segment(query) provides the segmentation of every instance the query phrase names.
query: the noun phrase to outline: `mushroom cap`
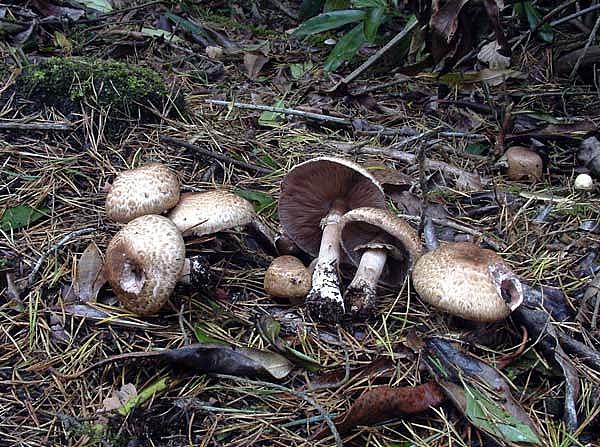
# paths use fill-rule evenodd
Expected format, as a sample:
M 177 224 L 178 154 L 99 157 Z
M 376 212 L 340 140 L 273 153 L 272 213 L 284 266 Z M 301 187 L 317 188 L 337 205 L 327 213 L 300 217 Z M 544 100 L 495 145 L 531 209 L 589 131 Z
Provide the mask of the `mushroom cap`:
M 247 225 L 255 219 L 256 215 L 252 204 L 245 199 L 225 190 L 214 190 L 200 193 L 183 193 L 178 204 L 171 211 L 168 216 L 182 233 L 184 236 L 191 235 L 201 236 L 226 230 L 234 227 Z
M 148 315 L 156 312 L 164 305 L 173 291 L 184 266 L 185 256 L 185 248 L 182 235 L 173 223 L 165 217 L 157 215 L 145 215 L 132 220 L 115 235 L 108 245 L 105 262 L 107 279 L 118 299 L 129 309 L 141 315 Z
M 178 178 L 167 166 L 159 163 L 152 163 L 137 168 L 120 172 L 115 179 L 107 195 L 105 208 L 108 218 L 117 222 L 126 223 L 139 216 L 151 214 L 159 214 L 175 206 L 179 200 L 180 192 L 180 186 Z
M 507 167 L 506 175 L 512 180 L 531 179 L 541 179 L 543 172 L 543 161 L 540 155 L 534 151 L 528 148 L 520 146 L 513 146 L 506 151 L 503 157 L 506 159 Z
M 402 283 L 416 261 L 422 254 L 422 246 L 418 233 L 409 224 L 386 209 L 363 207 L 348 211 L 342 218 L 340 222 L 342 247 L 346 254 L 355 265 L 359 265 L 363 251 L 370 248 L 374 249 L 383 248 L 387 250 L 388 254 L 385 266 L 379 281 L 383 284 L 390 286 L 394 286 Z
M 460 242 L 446 244 L 424 254 L 418 259 L 412 272 L 414 289 L 424 301 L 448 313 L 470 320 L 488 322 L 502 320 L 521 304 L 523 295 L 521 283 L 505 261 L 496 253 L 467 242 Z
M 341 200 L 346 210 L 367 206 L 379 208 L 385 208 L 385 196 L 382 188 L 372 175 L 355 163 L 344 159 L 332 157 L 320 157 L 299 164 L 292 168 L 284 178 L 281 184 L 279 204 L 279 217 L 281 226 L 293 241 L 304 251 L 314 256 L 318 255 L 322 233 L 321 222 L 328 214 L 332 206 L 336 200 Z
M 264 288 L 266 293 L 274 297 L 296 299 L 305 297 L 310 290 L 312 281 L 310 272 L 298 258 L 288 255 L 284 255 L 274 259 L 266 271 L 264 278 Z
M 584 173 L 580 173 L 575 179 L 574 183 L 574 187 L 576 190 L 580 190 L 587 191 L 593 190 L 594 186 L 592 177 L 589 175 Z

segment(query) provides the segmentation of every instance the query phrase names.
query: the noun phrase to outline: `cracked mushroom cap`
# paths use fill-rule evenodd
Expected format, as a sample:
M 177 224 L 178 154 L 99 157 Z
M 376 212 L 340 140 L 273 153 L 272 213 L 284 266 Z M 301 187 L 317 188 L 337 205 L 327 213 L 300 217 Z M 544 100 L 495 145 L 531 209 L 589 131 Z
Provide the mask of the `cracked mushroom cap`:
M 412 272 L 414 289 L 424 301 L 444 311 L 468 320 L 487 322 L 503 320 L 520 305 L 523 299 L 522 285 L 507 263 L 493 251 L 481 248 L 471 243 L 461 242 L 447 244 L 422 255 L 417 262 Z
M 247 225 L 256 218 L 253 206 L 249 201 L 225 190 L 216 190 L 200 193 L 183 193 L 179 202 L 171 211 L 168 216 L 185 236 L 192 235 L 200 236 L 220 232 L 234 227 Z
M 287 298 L 294 300 L 305 298 L 310 290 L 312 282 L 310 272 L 298 258 L 288 255 L 284 255 L 274 259 L 265 273 L 264 280 L 264 288 L 266 293 L 272 296 L 282 298 Z
M 158 163 L 152 163 L 137 168 L 120 172 L 115 179 L 107 195 L 105 207 L 108 218 L 117 222 L 126 223 L 137 217 L 150 214 L 160 214 L 175 206 L 179 200 L 180 192 L 180 185 L 177 176 L 165 165 Z
M 334 202 L 341 201 L 346 210 L 363 207 L 385 208 L 385 196 L 383 190 L 377 181 L 364 169 L 355 163 L 344 159 L 332 157 L 320 157 L 296 165 L 284 178 L 281 184 L 279 204 L 279 217 L 282 228 L 301 249 L 314 256 L 318 256 L 322 233 L 321 220 L 327 216 Z
M 145 315 L 155 313 L 164 305 L 173 291 L 184 266 L 185 256 L 185 248 L 182 235 L 172 222 L 165 217 L 156 215 L 145 215 L 132 220 L 115 235 L 108 245 L 105 262 L 107 279 L 116 295 L 125 307 L 138 314 Z
M 383 284 L 390 286 L 394 286 L 403 282 L 406 276 L 422 253 L 422 247 L 420 239 L 416 230 L 412 228 L 409 224 L 386 209 L 363 207 L 348 211 L 340 220 L 342 248 L 354 264 L 358 266 L 364 251 L 369 248 L 386 249 L 388 255 L 385 266 L 379 281 Z

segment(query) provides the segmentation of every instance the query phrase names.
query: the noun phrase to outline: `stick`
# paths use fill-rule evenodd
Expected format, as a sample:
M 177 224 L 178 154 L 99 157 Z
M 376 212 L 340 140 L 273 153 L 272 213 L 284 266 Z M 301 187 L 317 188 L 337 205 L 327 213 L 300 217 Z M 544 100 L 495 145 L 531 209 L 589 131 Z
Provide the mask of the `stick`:
M 443 162 L 427 158 L 424 160 L 425 166 L 428 170 L 440 170 L 448 174 L 461 178 L 464 182 L 469 184 L 474 189 L 481 189 L 482 182 L 487 183 L 487 179 L 482 179 L 479 175 L 470 173 L 456 167 Z M 346 152 L 357 154 L 378 155 L 383 155 L 390 158 L 407 163 L 416 163 L 417 157 L 415 154 L 394 149 L 393 146 L 388 148 L 378 147 L 364 146 L 357 148 L 346 148 Z
M 583 9 L 574 13 L 556 20 L 552 22 L 551 21 L 549 25 L 553 27 L 563 23 L 579 17 L 593 11 L 600 9 L 600 4 L 596 4 L 589 7 Z
M 279 390 L 293 395 L 305 401 L 316 408 L 326 422 L 332 433 L 337 447 L 344 447 L 339 433 L 329 414 L 325 410 L 322 406 L 318 404 L 315 400 L 306 394 L 281 385 L 269 382 L 253 380 L 224 374 L 213 374 L 215 377 L 220 378 L 241 381 L 251 385 L 264 386 Z
M 362 64 L 350 74 L 341 80 L 341 83 L 348 84 L 374 63 L 386 52 L 412 31 L 414 27 L 418 24 L 418 20 L 409 21 L 401 31 L 385 45 L 374 54 L 370 57 Z
M 189 142 L 168 136 L 160 136 L 159 139 L 162 142 L 187 148 L 200 154 L 226 163 L 230 163 L 243 169 L 253 171 L 258 173 L 267 174 L 271 173 L 273 170 L 256 165 L 237 160 L 227 155 L 205 149 Z
M 596 21 L 593 28 L 583 49 L 577 60 L 576 64 L 573 66 L 572 70 L 568 79 L 569 83 L 571 83 L 575 77 L 580 67 L 583 60 L 584 59 L 591 44 L 595 40 L 600 24 L 600 15 Z
M 28 278 L 25 289 L 29 289 L 32 286 L 38 273 L 41 268 L 43 263 L 52 252 L 60 248 L 66 244 L 73 239 L 82 235 L 88 234 L 100 230 L 96 227 L 89 227 L 77 230 L 76 230 L 68 234 L 64 237 L 57 243 L 48 248 L 46 252 L 40 257 L 32 270 Z
M 298 116 L 312 119 L 320 121 L 332 122 L 344 125 L 351 126 L 352 124 L 351 120 L 344 118 L 320 114 L 293 109 L 251 104 L 225 101 L 219 100 L 210 100 L 210 99 L 205 102 L 212 104 L 236 107 L 242 109 L 259 110 Z
M 71 123 L 50 122 L 44 123 L 34 123 L 12 122 L 0 122 L 0 130 L 4 129 L 11 130 L 48 130 L 67 131 L 72 129 L 73 127 Z

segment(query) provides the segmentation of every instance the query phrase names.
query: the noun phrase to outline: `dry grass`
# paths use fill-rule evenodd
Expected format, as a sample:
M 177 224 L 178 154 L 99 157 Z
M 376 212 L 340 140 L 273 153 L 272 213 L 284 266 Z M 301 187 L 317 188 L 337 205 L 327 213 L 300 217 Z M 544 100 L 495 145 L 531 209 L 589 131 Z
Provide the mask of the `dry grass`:
M 158 125 L 134 126 L 116 142 L 102 135 L 103 111 L 75 117 L 75 132 L 3 132 L 0 136 L 0 201 L 3 209 L 22 204 L 47 208 L 47 217 L 19 231 L 1 231 L 0 246 L 4 270 L 22 287 L 36 263 L 52 245 L 76 230 L 94 229 L 49 252 L 31 288 L 17 299 L 3 273 L 0 294 L 0 444 L 30 446 L 138 445 L 169 446 L 318 445 L 307 438 L 322 422 L 317 410 L 293 395 L 243 382 L 177 373 L 150 363 L 127 362 L 102 368 L 78 380 L 63 383 L 49 372 L 50 366 L 68 374 L 113 354 L 181 346 L 195 340 L 194 328 L 237 346 L 267 348 L 254 323 L 260 315 L 273 314 L 281 320 L 288 343 L 318 360 L 325 372 L 363 366 L 383 357 L 394 362 L 394 375 L 376 382 L 402 386 L 421 384 L 425 377 L 418 357 L 407 347 L 413 334 L 444 334 L 469 340 L 468 349 L 490 362 L 518 348 L 522 331 L 510 320 L 489 327 L 465 327 L 421 302 L 408 281 L 399 290 L 382 290 L 377 321 L 341 330 L 341 341 L 335 329 L 316 325 L 305 317 L 304 309 L 275 303 L 262 291 L 262 276 L 270 258 L 240 231 L 186 242 L 189 252 L 210 255 L 219 278 L 219 291 L 177 292 L 158 317 L 136 318 L 121 309 L 108 288 L 102 290 L 98 306 L 111 316 L 103 320 L 86 319 L 65 311 L 76 260 L 92 240 L 102 251 L 119 227 L 104 218 L 104 187 L 121 170 L 160 160 L 178 172 L 184 191 L 202 191 L 216 187 L 259 191 L 277 200 L 279 180 L 293 164 L 317 155 L 335 153 L 340 143 L 382 145 L 396 141 L 381 137 L 354 137 L 350 129 L 292 119 L 274 130 L 256 125 L 259 113 L 206 105 L 205 98 L 269 104 L 285 94 L 286 106 L 318 105 L 331 114 L 358 117 L 391 127 L 409 126 L 423 132 L 444 125 L 453 128 L 465 118 L 482 120 L 473 132 L 496 136 L 500 128 L 499 120 L 447 105 L 434 116 L 417 103 L 399 100 L 396 95 L 412 89 L 432 93 L 434 84 L 417 80 L 372 93 L 375 100 L 392 111 L 383 115 L 337 98 L 315 94 L 325 84 L 317 67 L 310 81 L 275 83 L 272 77 L 290 62 L 304 61 L 306 54 L 298 44 L 274 40 L 273 63 L 266 69 L 267 81 L 251 82 L 243 74 L 241 55 L 226 58 L 224 79 L 206 83 L 194 68 L 207 60 L 189 50 L 155 42 L 126 57 L 129 61 L 149 63 L 175 80 L 186 97 L 188 115 L 162 119 Z M 464 155 L 466 139 L 455 138 L 433 147 L 427 156 L 491 177 L 498 190 L 515 193 L 516 205 L 502 204 L 481 215 L 470 213 L 483 205 L 449 183 L 444 187 L 438 172 L 432 196 L 451 210 L 453 220 L 500 241 L 503 255 L 521 276 L 533 283 L 561 287 L 577 311 L 579 291 L 590 279 L 575 272 L 582 258 L 600 243 L 600 236 L 577 229 L 584 219 L 599 219 L 600 202 L 597 193 L 589 195 L 572 191 L 575 141 L 553 139 L 543 151 L 549 154 L 551 170 L 536 184 L 508 182 L 486 159 Z M 450 404 L 424 415 L 390 421 L 377 427 L 362 428 L 346 438 L 347 445 L 407 445 L 423 446 L 476 445 L 477 435 Z M 542 426 L 552 446 L 572 445 L 559 418 L 565 380 L 551 368 L 536 347 L 532 345 L 506 372 L 514 385 L 514 395 Z M 500 111 L 505 93 L 517 94 L 513 111 L 534 110 L 564 117 L 559 96 L 542 96 L 564 86 L 548 84 L 549 78 L 538 78 L 503 91 L 503 86 L 491 91 L 493 105 Z M 163 376 L 168 378 L 166 389 L 125 417 L 103 411 L 103 401 L 124 384 L 133 383 L 139 392 Z M 377 381 L 372 377 L 353 375 L 338 387 L 310 393 L 332 416 L 343 413 L 358 395 Z M 598 372 L 576 361 L 583 388 L 578 404 L 584 431 L 599 425 Z M 260 176 L 198 155 L 189 150 L 160 144 L 159 136 L 172 136 L 274 170 L 271 174 Z M 116 43 L 101 39 L 104 32 L 123 24 L 104 23 L 95 34 L 80 29 L 72 38 L 84 43 L 89 55 L 108 56 Z M 598 332 L 590 331 L 591 307 L 566 328 L 591 345 L 598 346 Z M 576 86 L 580 95 L 568 100 L 569 117 L 589 115 L 585 104 L 596 101 L 595 93 Z M 537 224 L 532 221 L 548 201 L 532 199 L 522 193 L 551 194 L 567 199 L 555 205 L 547 223 Z M 417 168 L 374 156 L 351 156 L 361 163 L 376 161 L 414 176 L 412 191 L 419 193 Z M 282 383 L 297 390 L 314 380 L 315 375 L 298 368 Z M 523 69 L 540 63 L 540 53 L 532 50 L 523 55 Z M 277 228 L 276 206 L 267 207 L 261 215 L 273 229 Z M 42 110 L 36 118 L 56 118 L 55 112 Z M 369 80 L 369 86 L 390 81 L 389 76 Z M 12 102 L 2 113 L 9 118 L 18 104 Z M 283 318 L 282 307 L 297 319 Z M 332 445 L 332 437 L 317 444 Z M 228 29 L 243 38 L 244 31 Z

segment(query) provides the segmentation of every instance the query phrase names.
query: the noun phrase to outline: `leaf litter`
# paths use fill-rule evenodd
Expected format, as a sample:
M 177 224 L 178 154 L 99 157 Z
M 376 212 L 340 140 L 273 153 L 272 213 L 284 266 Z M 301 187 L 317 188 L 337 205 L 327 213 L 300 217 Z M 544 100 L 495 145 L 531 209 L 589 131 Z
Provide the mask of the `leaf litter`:
M 578 193 L 571 185 L 576 174 L 589 173 L 598 181 L 596 132 L 599 114 L 594 85 L 595 44 L 584 50 L 596 18 L 568 3 L 554 9 L 542 2 L 432 2 L 419 10 L 382 8 L 382 2 L 352 2 L 322 18 L 324 1 L 301 1 L 306 23 L 290 18 L 291 1 L 188 4 L 95 1 L 77 2 L 9 2 L 0 8 L 0 32 L 8 41 L 1 49 L 3 78 L 0 159 L 0 389 L 2 393 L 0 428 L 9 443 L 29 446 L 94 442 L 107 445 L 185 443 L 328 445 L 341 442 L 335 434 L 357 444 L 474 445 L 489 435 L 499 444 L 595 445 L 599 423 L 597 408 L 600 359 L 598 333 L 598 190 Z M 526 302 L 505 321 L 483 327 L 441 314 L 419 300 L 409 279 L 401 288 L 379 288 L 378 319 L 333 329 L 310 320 L 302 307 L 274 301 L 262 291 L 262 275 L 271 258 L 244 228 L 185 241 L 188 254 L 207 256 L 216 285 L 195 290 L 179 287 L 161 312 L 143 319 L 123 309 L 103 282 L 101 264 L 109 239 L 119 228 L 104 216 L 104 185 L 117 172 L 149 162 L 166 162 L 178 175 L 186 192 L 224 188 L 249 198 L 265 224 L 275 230 L 280 179 L 294 164 L 323 154 L 343 156 L 363 164 L 384 183 L 390 207 L 417 227 L 424 209 L 423 194 L 436 203 L 435 223 L 446 241 L 469 240 L 499 249 L 528 285 Z M 110 112 L 98 105 L 93 88 L 79 110 L 63 110 L 41 107 L 24 116 L 12 89 L 20 68 L 52 56 L 81 55 L 125 61 L 155 69 L 165 80 L 172 98 L 183 91 L 187 106 L 171 101 L 148 105 L 157 122 L 143 123 L 129 115 L 127 130 L 114 140 L 104 130 Z M 513 144 L 536 149 L 548 165 L 541 180 L 532 182 L 509 181 L 494 164 Z M 405 352 L 415 329 L 445 338 Z M 107 398 L 110 417 L 88 421 L 89 408 L 102 409 Z M 421 146 L 427 145 L 426 173 L 421 173 L 416 158 Z M 248 381 L 255 374 L 274 382 Z M 80 372 L 79 380 L 58 380 Z M 254 107 L 273 104 L 275 111 Z M 394 47 L 383 46 L 396 36 Z M 580 68 L 568 82 L 576 63 Z

